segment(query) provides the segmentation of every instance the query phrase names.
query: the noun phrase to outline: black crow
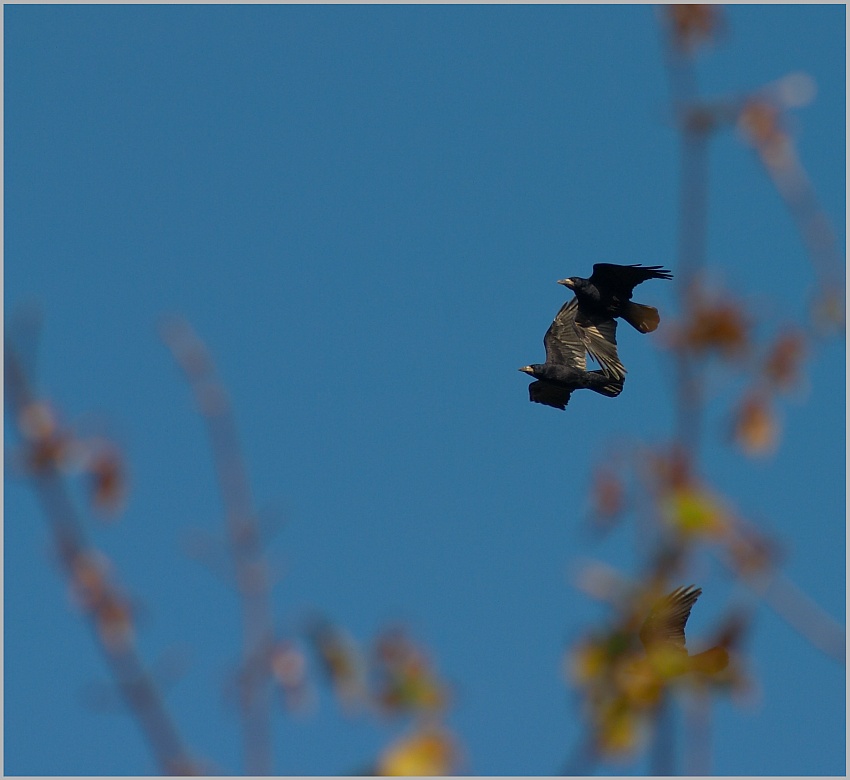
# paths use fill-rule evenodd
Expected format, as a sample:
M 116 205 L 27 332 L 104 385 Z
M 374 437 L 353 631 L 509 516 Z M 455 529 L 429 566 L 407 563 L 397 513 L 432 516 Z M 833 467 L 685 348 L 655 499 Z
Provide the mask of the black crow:
M 657 309 L 653 307 L 631 302 L 632 293 L 635 286 L 649 279 L 672 279 L 672 274 L 660 266 L 622 265 L 601 263 L 593 265 L 593 272 L 590 278 L 572 277 L 557 281 L 573 290 L 579 302 L 578 322 L 595 317 L 621 317 L 641 333 L 652 332 L 657 328 L 660 320 Z
M 546 359 L 545 364 L 532 364 L 519 369 L 538 380 L 529 385 L 530 401 L 565 409 L 573 390 L 586 388 L 610 397 L 618 396 L 622 390 L 626 372 L 617 355 L 615 336 L 616 322 L 609 318 L 599 318 L 599 324 L 577 325 L 578 301 L 574 299 L 563 305 L 544 336 Z M 607 371 L 586 371 L 586 353 L 588 349 Z

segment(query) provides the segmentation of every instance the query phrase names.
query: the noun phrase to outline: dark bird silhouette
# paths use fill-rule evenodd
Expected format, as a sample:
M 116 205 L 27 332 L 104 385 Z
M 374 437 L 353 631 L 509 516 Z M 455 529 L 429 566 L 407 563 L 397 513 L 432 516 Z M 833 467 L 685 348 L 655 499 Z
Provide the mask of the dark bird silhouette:
M 575 298 L 563 305 L 544 336 L 546 363 L 523 366 L 519 370 L 535 377 L 536 381 L 529 384 L 529 397 L 531 401 L 564 410 L 574 390 L 586 388 L 609 397 L 615 397 L 622 391 L 626 371 L 617 355 L 615 334 L 616 322 L 610 318 L 591 318 L 582 326 L 577 325 L 576 316 L 580 305 Z M 586 371 L 586 355 L 588 351 L 603 367 L 603 371 Z
M 653 307 L 631 302 L 634 287 L 641 283 L 650 279 L 672 279 L 672 273 L 659 266 L 644 267 L 639 264 L 623 265 L 602 263 L 593 265 L 593 272 L 590 278 L 571 277 L 557 281 L 573 290 L 579 303 L 579 313 L 577 318 L 579 323 L 599 317 L 621 317 L 641 333 L 653 332 L 658 326 L 660 319 L 657 309 Z
M 698 654 L 690 655 L 685 646 L 685 627 L 692 608 L 702 592 L 701 588 L 692 585 L 685 587 L 679 587 L 656 603 L 640 629 L 639 637 L 647 653 L 648 658 L 663 668 L 668 677 L 693 671 L 711 674 L 721 671 L 728 665 L 729 655 L 725 647 L 718 645 Z

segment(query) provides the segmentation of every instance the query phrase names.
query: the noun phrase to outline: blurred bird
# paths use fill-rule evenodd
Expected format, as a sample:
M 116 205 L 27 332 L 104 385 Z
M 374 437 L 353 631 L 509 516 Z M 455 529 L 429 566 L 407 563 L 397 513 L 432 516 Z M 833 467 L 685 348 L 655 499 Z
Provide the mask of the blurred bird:
M 689 655 L 685 645 L 685 627 L 693 605 L 702 593 L 701 588 L 692 585 L 685 587 L 679 587 L 656 603 L 640 629 L 639 638 L 655 671 L 666 677 L 671 677 L 690 672 L 713 674 L 725 669 L 729 662 L 729 654 L 725 647 L 718 645 L 700 653 Z
M 656 308 L 631 302 L 634 287 L 641 283 L 650 279 L 672 279 L 672 273 L 659 266 L 644 267 L 639 264 L 623 265 L 602 263 L 593 265 L 593 272 L 590 278 L 571 277 L 557 281 L 574 291 L 578 302 L 579 311 L 577 321 L 580 325 L 600 317 L 621 317 L 641 333 L 653 332 L 658 326 L 660 318 Z
M 607 317 L 588 319 L 585 325 L 580 326 L 575 322 L 579 306 L 577 299 L 573 299 L 561 308 L 544 336 L 546 359 L 545 364 L 531 364 L 518 369 L 538 379 L 529 385 L 529 397 L 531 401 L 564 410 L 574 390 L 585 388 L 610 397 L 615 397 L 622 392 L 626 371 L 617 354 L 615 335 L 617 322 Z M 588 351 L 603 367 L 603 371 L 586 371 L 586 355 Z

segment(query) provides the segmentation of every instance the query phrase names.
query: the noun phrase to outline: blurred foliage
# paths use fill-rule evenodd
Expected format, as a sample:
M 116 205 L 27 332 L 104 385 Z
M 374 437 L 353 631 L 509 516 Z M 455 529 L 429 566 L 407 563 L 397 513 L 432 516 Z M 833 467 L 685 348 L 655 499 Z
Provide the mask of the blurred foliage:
M 680 315 L 663 322 L 659 340 L 673 362 L 680 429 L 670 444 L 624 446 L 597 466 L 592 483 L 590 521 L 603 534 L 633 517 L 652 544 L 634 579 L 598 561 L 579 570 L 576 585 L 590 596 L 609 602 L 615 614 L 613 622 L 576 640 L 565 655 L 565 676 L 581 700 L 587 733 L 566 773 L 587 773 L 598 761 L 632 761 L 652 742 L 659 773 L 667 773 L 674 751 L 665 718 L 666 701 L 688 697 L 700 715 L 693 719 L 689 768 L 707 775 L 709 751 L 703 743 L 709 694 L 740 699 L 755 688 L 741 645 L 752 628 L 752 612 L 730 604 L 705 652 L 690 655 L 673 646 L 649 653 L 639 640 L 639 629 L 652 604 L 666 591 L 682 583 L 696 555 L 713 554 L 736 580 L 755 588 L 773 609 L 813 645 L 842 664 L 845 652 L 844 630 L 781 575 L 780 543 L 741 517 L 728 497 L 700 473 L 700 419 L 705 410 L 705 372 L 718 366 L 731 386 L 743 379 L 743 391 L 732 398 L 728 441 L 747 457 L 769 457 L 782 444 L 778 399 L 804 386 L 804 363 L 824 336 L 841 332 L 844 323 L 842 265 L 831 228 L 801 163 L 787 121 L 787 110 L 807 104 L 816 92 L 812 78 L 797 72 L 741 98 L 705 101 L 697 97 L 692 63 L 719 39 L 725 27 L 721 7 L 707 5 L 671 5 L 658 7 L 666 41 L 674 107 L 682 119 L 683 177 L 678 274 Z M 753 149 L 799 227 L 820 283 L 820 294 L 811 305 L 809 322 L 782 325 L 763 345 L 756 338 L 758 324 L 744 302 L 727 291 L 710 290 L 705 280 L 706 139 L 726 127 L 736 127 L 740 138 Z
M 743 96 L 706 101 L 694 94 L 693 62 L 722 39 L 725 25 L 721 6 L 670 5 L 660 7 L 674 103 L 685 153 L 679 257 L 679 315 L 665 319 L 658 340 L 677 369 L 675 390 L 680 420 L 698 421 L 705 403 L 700 379 L 709 368 L 721 368 L 727 378 L 742 380 L 743 390 L 730 401 L 728 443 L 748 457 L 768 457 L 782 445 L 780 406 L 786 396 L 805 389 L 805 364 L 825 337 L 844 331 L 843 266 L 832 229 L 797 152 L 787 113 L 812 101 L 816 90 L 812 78 L 798 72 Z M 781 544 L 741 516 L 730 497 L 705 477 L 699 465 L 699 427 L 683 425 L 671 442 L 622 448 L 595 468 L 590 495 L 592 525 L 603 534 L 628 521 L 639 522 L 650 544 L 634 578 L 596 561 L 578 571 L 577 588 L 611 606 L 612 619 L 580 636 L 564 653 L 564 676 L 578 696 L 587 733 L 578 770 L 585 771 L 601 760 L 633 760 L 659 733 L 668 702 L 689 698 L 704 709 L 710 696 L 742 698 L 755 686 L 742 645 L 752 628 L 752 612 L 730 603 L 701 653 L 641 644 L 640 629 L 655 602 L 684 580 L 697 554 L 715 555 L 734 580 L 752 586 L 776 612 L 820 650 L 844 663 L 844 631 L 781 575 Z M 376 756 L 371 772 L 388 775 L 441 775 L 457 773 L 464 765 L 460 740 L 444 723 L 453 698 L 423 649 L 401 628 L 389 628 L 377 635 L 368 653 L 342 627 L 321 616 L 309 619 L 301 636 L 283 637 L 273 627 L 268 599 L 270 571 L 227 396 L 205 347 L 185 322 L 165 321 L 161 333 L 193 390 L 197 408 L 207 422 L 228 525 L 225 545 L 230 555 L 230 577 L 245 610 L 244 648 L 233 688 L 243 717 L 246 770 L 257 775 L 271 772 L 268 694 L 277 691 L 287 711 L 308 711 L 317 705 L 315 689 L 323 677 L 347 716 L 398 720 L 407 730 Z M 158 683 L 137 654 L 133 605 L 118 583 L 113 564 L 87 541 L 83 523 L 68 496 L 69 481 L 80 479 L 92 514 L 113 520 L 122 513 L 129 490 L 128 467 L 120 447 L 105 436 L 81 436 L 31 384 L 32 327 L 6 337 L 6 404 L 20 443 L 8 456 L 12 472 L 33 484 L 52 530 L 72 601 L 88 620 L 125 702 L 134 714 L 165 774 L 205 773 L 208 769 L 190 757 L 158 694 Z M 820 284 L 807 323 L 784 323 L 764 341 L 757 340 L 758 324 L 742 300 L 706 285 L 704 271 L 705 141 L 727 127 L 752 149 L 798 225 Z

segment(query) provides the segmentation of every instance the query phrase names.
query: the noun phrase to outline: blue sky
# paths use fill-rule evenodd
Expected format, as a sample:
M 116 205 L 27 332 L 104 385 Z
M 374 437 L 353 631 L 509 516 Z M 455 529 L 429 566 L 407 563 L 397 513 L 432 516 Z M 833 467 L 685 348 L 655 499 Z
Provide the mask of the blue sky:
M 579 560 L 590 557 L 637 572 L 633 524 L 595 542 L 585 526 L 589 475 L 613 441 L 667 441 L 673 426 L 672 371 L 658 340 L 676 300 L 670 283 L 647 282 L 635 299 L 659 306 L 662 328 L 647 338 L 621 326 L 619 350 L 630 374 L 617 400 L 577 392 L 565 413 L 530 403 L 520 366 L 543 359 L 542 335 L 568 292 L 554 280 L 589 273 L 593 262 L 663 264 L 675 272 L 679 157 L 657 20 L 650 6 L 17 6 L 5 6 L 5 317 L 34 302 L 45 315 L 37 362 L 41 384 L 73 421 L 115 435 L 129 459 L 132 493 L 120 523 L 88 528 L 141 608 L 140 648 L 152 660 L 174 647 L 188 648 L 190 670 L 168 690 L 168 702 L 193 751 L 233 774 L 241 769 L 239 726 L 221 691 L 240 647 L 238 609 L 232 592 L 184 552 L 191 528 L 219 532 L 221 512 L 204 431 L 184 381 L 155 330 L 160 314 L 183 313 L 206 342 L 232 395 L 255 498 L 286 519 L 271 548 L 285 572 L 275 591 L 275 618 L 285 631 L 315 607 L 366 643 L 388 622 L 404 620 L 457 691 L 448 722 L 464 745 L 469 773 L 491 775 L 556 773 L 581 734 L 578 709 L 559 672 L 564 646 L 607 614 L 570 579 Z M 5 772 L 9 774 L 147 774 L 156 768 L 129 716 L 86 708 L 83 693 L 108 675 L 52 561 L 47 528 L 28 485 L 7 477 L 5 495 Z M 752 463 L 728 446 L 725 427 L 732 390 L 719 377 L 712 386 L 703 470 L 747 517 L 783 540 L 787 575 L 839 622 L 845 615 L 845 349 L 834 339 L 811 355 L 807 391 L 780 404 L 784 440 L 775 457 Z M 845 6 L 728 6 L 724 38 L 697 65 L 702 94 L 729 96 L 803 70 L 818 83 L 814 102 L 792 113 L 800 156 L 845 247 Z M 749 706 L 715 705 L 713 771 L 719 774 L 844 774 L 845 674 L 763 606 L 747 649 L 761 697 Z M 766 325 L 801 320 L 816 279 L 799 234 L 751 150 L 728 130 L 712 141 L 707 261 L 715 279 L 736 289 Z M 366 766 L 404 725 L 348 720 L 323 694 L 314 717 L 275 716 L 275 769 L 282 774 L 341 774 Z M 692 573 L 704 591 L 688 626 L 697 637 L 744 591 L 705 562 Z M 645 761 L 603 770 L 645 773 Z

